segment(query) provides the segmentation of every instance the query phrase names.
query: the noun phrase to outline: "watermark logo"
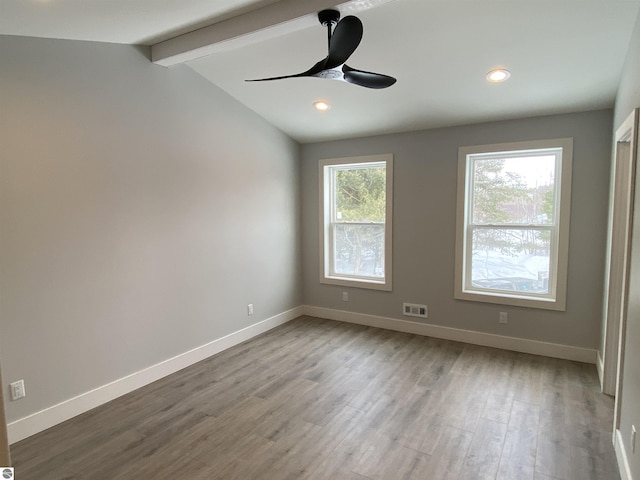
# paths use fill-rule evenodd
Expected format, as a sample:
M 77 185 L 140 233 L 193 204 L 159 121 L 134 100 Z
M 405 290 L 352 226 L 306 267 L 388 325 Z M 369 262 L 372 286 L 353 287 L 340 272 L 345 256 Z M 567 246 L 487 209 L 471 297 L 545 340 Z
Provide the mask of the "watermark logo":
M 2 478 L 5 479 L 10 480 L 14 479 L 14 468 L 10 467 L 0 467 L 0 469 L 2 473 Z

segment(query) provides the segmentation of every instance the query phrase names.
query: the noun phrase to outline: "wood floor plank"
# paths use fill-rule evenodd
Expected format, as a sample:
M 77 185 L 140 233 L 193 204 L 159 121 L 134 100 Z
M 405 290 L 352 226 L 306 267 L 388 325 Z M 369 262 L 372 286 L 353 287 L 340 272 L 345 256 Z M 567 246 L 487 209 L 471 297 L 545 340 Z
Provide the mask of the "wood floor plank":
M 459 479 L 465 465 L 465 461 L 472 441 L 473 433 L 464 430 L 449 426 L 445 426 L 431 455 L 424 469 L 424 478 L 446 480 L 455 480 Z
M 595 366 L 308 317 L 299 318 L 12 446 L 12 457 L 20 480 L 136 480 L 185 478 L 191 480 L 397 480 L 480 480 L 616 480 L 619 476 L 611 439 L 613 400 L 600 393 Z
M 394 478 L 406 480 L 418 480 L 424 478 L 423 474 L 428 458 L 425 454 L 403 446 L 403 442 L 398 437 L 390 437 L 383 434 L 366 441 L 367 449 L 353 468 L 355 472 L 368 478 L 379 480 Z
M 472 441 L 466 456 L 463 469 L 459 478 L 466 480 L 492 480 L 496 478 L 500 462 L 501 455 L 507 429 L 505 424 L 485 419 L 481 419 L 473 436 Z
M 539 425 L 540 406 L 528 404 L 518 401 L 514 401 L 509 418 L 506 435 L 502 450 L 498 472 L 496 480 L 509 480 L 514 479 L 533 480 L 535 473 L 535 465 L 537 449 L 537 437 Z

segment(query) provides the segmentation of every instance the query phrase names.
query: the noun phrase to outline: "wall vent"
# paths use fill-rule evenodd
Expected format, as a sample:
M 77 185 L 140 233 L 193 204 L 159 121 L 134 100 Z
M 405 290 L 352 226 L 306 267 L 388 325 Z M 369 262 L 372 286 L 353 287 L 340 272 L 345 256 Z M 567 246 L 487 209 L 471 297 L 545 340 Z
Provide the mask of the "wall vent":
M 403 315 L 427 318 L 428 314 L 428 309 L 427 305 L 414 304 L 410 303 L 403 303 Z

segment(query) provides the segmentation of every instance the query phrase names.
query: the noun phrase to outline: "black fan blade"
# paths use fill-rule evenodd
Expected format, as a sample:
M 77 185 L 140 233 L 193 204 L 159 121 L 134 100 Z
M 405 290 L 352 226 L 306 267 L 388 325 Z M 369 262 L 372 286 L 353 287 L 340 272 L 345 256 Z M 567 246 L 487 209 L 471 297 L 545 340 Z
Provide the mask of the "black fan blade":
M 378 89 L 386 88 L 396 83 L 396 79 L 386 75 L 354 69 L 346 65 L 343 65 L 344 80 L 350 83 L 369 88 Z
M 326 60 L 325 58 L 317 63 L 307 71 L 301 73 L 282 76 L 272 77 L 267 78 L 244 80 L 247 82 L 251 82 L 268 81 L 284 79 L 289 78 L 310 77 L 315 75 L 323 70 Z
M 302 73 L 298 74 L 295 74 L 282 76 L 265 78 L 255 79 L 246 79 L 245 82 L 259 82 L 277 80 L 291 78 L 296 78 L 305 76 L 307 76 Z
M 363 28 L 362 23 L 356 16 L 347 16 L 338 22 L 329 40 L 329 51 L 324 69 L 330 69 L 344 64 L 353 53 L 359 45 L 363 35 Z

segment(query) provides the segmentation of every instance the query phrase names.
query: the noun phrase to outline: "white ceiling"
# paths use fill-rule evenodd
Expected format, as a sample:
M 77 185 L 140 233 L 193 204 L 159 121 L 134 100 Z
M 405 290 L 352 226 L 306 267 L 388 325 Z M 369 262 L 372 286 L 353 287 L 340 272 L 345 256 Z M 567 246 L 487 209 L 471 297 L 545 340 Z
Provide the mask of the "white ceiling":
M 187 65 L 298 141 L 309 142 L 522 117 L 612 107 L 631 33 L 640 7 L 640 0 L 358 0 L 342 4 L 341 9 L 354 9 L 364 25 L 363 41 L 347 63 L 352 67 L 392 75 L 398 79 L 397 84 L 385 90 L 372 90 L 326 79 L 304 78 L 248 84 L 243 80 L 302 72 L 326 56 L 326 30 L 313 20 L 286 23 L 293 27 L 263 36 L 240 33 L 213 54 L 187 61 Z M 0 34 L 152 45 L 214 22 L 207 32 L 228 31 L 230 26 L 254 25 L 256 18 L 279 18 L 301 5 L 314 5 L 314 0 L 208 0 L 0 0 Z M 497 66 L 509 68 L 513 77 L 503 84 L 489 84 L 485 79 L 486 72 Z M 311 107 L 318 98 L 330 101 L 331 110 L 320 113 Z M 251 13 L 258 6 L 271 15 Z

